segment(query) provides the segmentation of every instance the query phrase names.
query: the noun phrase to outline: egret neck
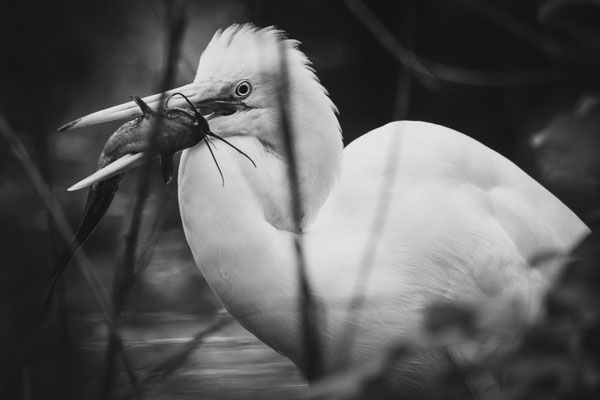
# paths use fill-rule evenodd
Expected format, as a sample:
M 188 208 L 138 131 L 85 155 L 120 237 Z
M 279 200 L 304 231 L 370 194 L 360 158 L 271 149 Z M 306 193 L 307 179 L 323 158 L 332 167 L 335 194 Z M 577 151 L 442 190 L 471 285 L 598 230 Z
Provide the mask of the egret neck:
M 289 65 L 289 114 L 300 184 L 302 216 L 299 226 L 293 220 L 288 158 L 284 146 L 275 76 L 278 72 L 276 63 L 256 62 L 257 70 L 244 75 L 252 85 L 253 94 L 246 101 L 248 107 L 232 114 L 219 116 L 208 121 L 211 131 L 225 138 L 252 158 L 256 167 L 230 147 L 213 140 L 215 154 L 224 176 L 223 184 L 205 144 L 185 151 L 182 156 L 179 173 L 179 202 L 185 233 L 196 261 L 210 285 L 226 308 L 261 339 L 276 348 L 287 345 L 281 341 L 281 329 L 289 333 L 290 347 L 282 350 L 294 360 L 295 345 L 291 345 L 299 333 L 294 311 L 297 306 L 296 262 L 293 249 L 293 235 L 309 230 L 334 187 L 341 168 L 343 146 L 335 108 L 294 42 L 286 39 L 285 43 Z M 203 61 L 220 43 L 211 43 L 201 58 L 197 82 L 208 86 L 214 73 Z M 255 54 L 278 48 L 265 46 L 261 41 L 275 40 L 275 31 L 261 30 L 253 38 L 257 39 Z M 226 30 L 217 40 L 233 40 L 228 46 L 235 46 L 238 35 L 228 39 Z

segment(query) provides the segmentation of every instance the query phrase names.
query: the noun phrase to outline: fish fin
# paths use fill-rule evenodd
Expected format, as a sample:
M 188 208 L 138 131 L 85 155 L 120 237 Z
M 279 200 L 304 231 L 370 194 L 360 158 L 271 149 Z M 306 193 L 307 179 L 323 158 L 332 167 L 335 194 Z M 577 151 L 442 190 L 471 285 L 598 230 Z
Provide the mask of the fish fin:
M 130 96 L 130 97 L 140 108 L 144 115 L 144 116 L 153 115 L 155 114 L 155 111 L 151 109 L 149 105 L 142 99 L 138 96 Z

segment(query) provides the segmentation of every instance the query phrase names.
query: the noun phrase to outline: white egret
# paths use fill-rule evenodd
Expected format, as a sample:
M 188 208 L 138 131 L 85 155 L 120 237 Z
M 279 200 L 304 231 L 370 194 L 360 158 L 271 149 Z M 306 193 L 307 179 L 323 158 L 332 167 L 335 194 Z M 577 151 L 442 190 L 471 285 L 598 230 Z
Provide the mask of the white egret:
M 434 376 L 450 355 L 455 362 L 464 363 L 491 352 L 511 337 L 506 331 L 533 320 L 540 312 L 541 299 L 556 273 L 556 268 L 531 268 L 529 259 L 549 250 L 567 251 L 589 231 L 580 219 L 547 190 L 504 157 L 463 134 L 438 125 L 412 121 L 393 122 L 365 134 L 344 149 L 335 107 L 295 42 L 273 28 L 259 29 L 247 24 L 218 31 L 201 56 L 195 82 L 169 92 L 183 92 L 194 104 L 214 112 L 209 121 L 211 131 L 230 141 L 254 160 L 256 168 L 236 151 L 220 142 L 213 142 L 225 181 L 224 186 L 204 143 L 183 152 L 179 170 L 179 203 L 185 234 L 198 267 L 223 305 L 244 327 L 304 369 L 306 363 L 299 324 L 297 271 L 293 237 L 302 234 L 310 284 L 324 314 L 319 329 L 326 372 L 361 363 L 401 341 L 424 346 L 423 350 L 396 369 L 389 383 L 391 390 L 418 398 L 437 383 Z M 449 344 L 445 349 L 429 349 L 423 330 L 427 307 L 437 302 L 463 304 L 481 310 L 480 321 L 490 334 L 473 342 Z M 297 226 L 292 217 L 289 182 L 277 100 L 280 46 L 285 49 L 289 76 L 289 113 L 294 138 L 304 216 Z M 389 209 L 379 233 L 369 275 L 361 276 L 361 261 L 370 241 L 381 185 L 389 185 Z M 339 347 L 347 325 L 347 306 L 360 279 L 365 279 L 365 301 L 352 348 Z M 68 125 L 65 129 L 139 115 L 139 108 L 132 102 L 86 116 Z M 143 99 L 152 107 L 158 107 L 159 94 Z M 394 160 L 386 157 L 391 146 L 397 150 Z M 185 106 L 184 101 L 173 98 L 169 105 Z

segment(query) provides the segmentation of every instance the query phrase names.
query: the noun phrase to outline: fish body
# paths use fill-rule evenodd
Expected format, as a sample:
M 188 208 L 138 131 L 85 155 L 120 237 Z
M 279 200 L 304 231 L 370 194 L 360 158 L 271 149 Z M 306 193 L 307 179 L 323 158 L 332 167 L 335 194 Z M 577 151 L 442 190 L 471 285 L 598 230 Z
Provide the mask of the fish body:
M 103 148 L 96 165 L 96 171 L 103 168 L 128 154 L 142 153 L 159 154 L 163 179 L 167 184 L 171 181 L 173 169 L 173 157 L 174 153 L 194 146 L 210 133 L 207 122 L 200 113 L 181 108 L 166 109 L 160 113 L 151 109 L 138 97 L 133 96 L 134 100 L 143 111 L 142 115 L 121 125 L 110 137 Z M 51 305 L 56 285 L 63 272 L 77 251 L 89 238 L 93 233 L 112 202 L 124 174 L 122 173 L 96 183 L 90 187 L 82 220 L 74 237 L 57 260 L 51 274 L 54 279 L 44 308 L 48 309 Z

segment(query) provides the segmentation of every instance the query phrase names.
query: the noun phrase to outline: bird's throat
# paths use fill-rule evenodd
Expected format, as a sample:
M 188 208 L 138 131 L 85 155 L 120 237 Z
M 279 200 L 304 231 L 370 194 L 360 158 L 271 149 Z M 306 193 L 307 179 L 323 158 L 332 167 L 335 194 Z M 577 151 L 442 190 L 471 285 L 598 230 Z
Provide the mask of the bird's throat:
M 225 182 L 224 186 L 205 146 L 199 146 L 184 153 L 181 160 L 179 175 L 179 201 L 185 234 L 196 262 L 208 283 L 221 302 L 233 316 L 264 341 L 275 347 L 285 347 L 288 353 L 294 346 L 274 342 L 269 336 L 269 331 L 280 332 L 272 323 L 290 330 L 290 339 L 295 336 L 295 317 L 288 312 L 295 309 L 297 288 L 292 237 L 294 233 L 274 227 L 274 223 L 285 221 L 280 217 L 276 217 L 279 205 L 274 197 L 266 197 L 265 192 L 283 190 L 274 179 L 285 172 L 277 171 L 280 160 L 269 154 L 258 141 L 246 138 L 238 139 L 234 137 L 230 140 L 256 162 L 256 167 L 227 146 L 217 145 L 214 152 L 223 172 Z M 271 328 L 263 331 L 262 326 Z

